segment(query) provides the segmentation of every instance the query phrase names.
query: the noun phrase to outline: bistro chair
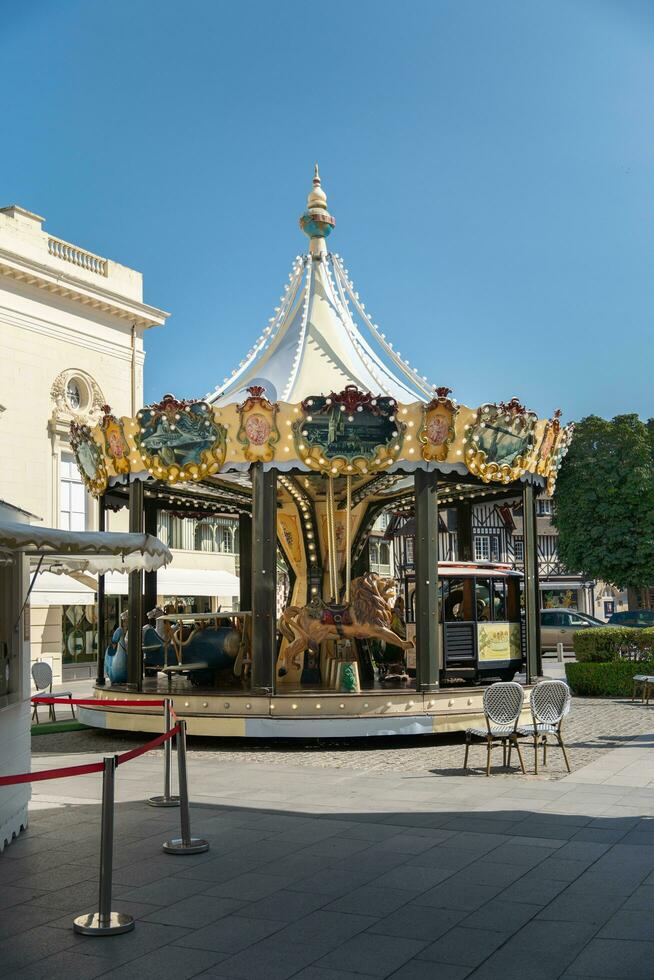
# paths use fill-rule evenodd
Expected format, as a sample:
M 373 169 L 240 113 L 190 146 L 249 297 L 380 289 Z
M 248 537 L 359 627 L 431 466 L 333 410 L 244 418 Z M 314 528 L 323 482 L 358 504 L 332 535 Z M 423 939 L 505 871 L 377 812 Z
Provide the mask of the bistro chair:
M 486 721 L 486 728 L 470 728 L 465 732 L 466 744 L 464 763 L 464 771 L 467 767 L 469 750 L 473 737 L 485 740 L 487 745 L 486 775 L 491 776 L 491 751 L 494 744 L 502 744 L 503 752 L 503 766 L 510 765 L 511 748 L 515 745 L 523 775 L 525 770 L 519 744 L 517 727 L 524 701 L 524 690 L 520 684 L 512 681 L 491 684 L 483 693 L 483 708 Z M 507 762 L 507 745 L 509 749 Z
M 633 682 L 632 703 L 639 692 L 641 696 L 641 702 L 645 704 L 649 704 L 651 694 L 654 687 L 654 675 L 634 675 Z
M 532 719 L 531 725 L 518 727 L 518 735 L 534 738 L 534 772 L 538 775 L 538 746 L 540 742 L 543 747 L 543 766 L 547 763 L 547 735 L 555 737 L 562 751 L 568 773 L 571 771 L 561 732 L 563 720 L 571 709 L 571 693 L 567 684 L 559 680 L 548 680 L 537 684 L 532 690 L 530 700 Z
M 73 718 L 75 718 L 75 711 L 72 702 L 73 692 L 67 691 L 60 691 L 53 695 L 52 688 L 53 676 L 51 667 L 46 662 L 40 661 L 32 665 L 31 671 L 37 694 L 60 697 L 68 697 L 71 701 L 71 709 Z M 33 709 L 32 718 L 38 724 L 40 723 L 38 712 L 39 702 L 33 702 Z M 49 717 L 51 721 L 56 722 L 55 704 L 48 705 L 49 711 Z

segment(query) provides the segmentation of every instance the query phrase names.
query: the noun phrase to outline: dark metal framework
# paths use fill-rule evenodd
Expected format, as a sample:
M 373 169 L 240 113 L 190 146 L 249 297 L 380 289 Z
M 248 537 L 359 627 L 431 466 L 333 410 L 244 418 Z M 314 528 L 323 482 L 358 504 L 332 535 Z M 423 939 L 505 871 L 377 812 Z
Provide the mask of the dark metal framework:
M 508 488 L 485 487 L 472 477 L 454 476 L 448 481 L 433 471 L 419 469 L 414 472 L 412 486 L 393 487 L 407 477 L 395 474 L 376 478 L 370 492 L 387 492 L 388 496 L 371 501 L 352 545 L 354 574 L 365 571 L 364 546 L 374 522 L 382 511 L 395 507 L 408 513 L 415 522 L 414 556 L 417 690 L 427 693 L 438 690 L 444 658 L 438 619 L 438 566 L 439 560 L 458 560 L 473 560 L 472 491 L 489 499 L 517 497 L 522 503 L 524 525 L 525 603 L 527 681 L 532 681 L 540 673 L 537 533 L 536 528 L 536 489 L 530 483 Z M 100 502 L 100 523 L 104 528 L 106 510 L 129 505 L 129 530 L 156 533 L 158 511 L 165 510 L 196 516 L 215 513 L 239 515 L 241 609 L 252 612 L 252 693 L 274 694 L 277 647 L 277 471 L 255 463 L 250 469 L 251 490 L 227 482 L 178 487 L 136 480 L 127 486 L 113 487 Z M 139 691 L 143 686 L 142 627 L 145 615 L 157 602 L 157 573 L 132 572 L 129 581 L 129 621 L 128 686 Z M 97 685 L 104 685 L 103 657 L 105 633 L 104 577 L 100 575 L 98 587 L 99 612 L 98 617 L 99 635 Z M 279 485 L 303 493 L 300 505 L 306 508 L 315 533 L 317 523 L 311 497 L 292 474 L 283 474 Z M 309 568 L 308 585 L 320 588 L 322 581 L 320 560 L 313 575 Z M 456 510 L 456 532 L 445 522 L 452 510 Z M 306 520 L 300 521 L 304 534 Z

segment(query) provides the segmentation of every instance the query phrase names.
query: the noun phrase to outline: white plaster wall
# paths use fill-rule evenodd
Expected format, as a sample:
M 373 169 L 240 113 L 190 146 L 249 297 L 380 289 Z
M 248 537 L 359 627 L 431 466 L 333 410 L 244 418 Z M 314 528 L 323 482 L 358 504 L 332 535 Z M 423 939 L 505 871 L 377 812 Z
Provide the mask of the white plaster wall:
M 93 379 L 116 415 L 132 414 L 132 321 L 110 311 L 97 308 L 74 295 L 63 296 L 26 279 L 20 281 L 7 271 L 17 265 L 38 277 L 55 276 L 58 283 L 66 280 L 84 290 L 94 289 L 118 310 L 121 302 L 142 303 L 142 274 L 108 260 L 106 277 L 48 253 L 48 237 L 38 217 L 12 208 L 0 210 L 0 406 L 0 498 L 37 516 L 47 526 L 59 526 L 59 462 L 61 451 L 68 451 L 68 417 L 56 420 L 51 390 L 56 377 L 70 368 Z M 61 681 L 61 607 L 44 607 L 35 602 L 32 611 L 33 635 L 32 658 L 52 661 L 56 682 Z M 143 324 L 135 328 L 135 392 L 137 409 L 143 402 Z M 97 529 L 97 505 L 89 500 L 89 529 Z M 127 529 L 126 518 L 119 514 L 111 520 L 111 529 Z
M 30 658 L 29 641 L 26 637 L 23 620 L 19 615 L 27 590 L 29 579 L 28 565 L 25 559 L 18 556 L 13 564 L 0 566 L 0 638 L 8 642 L 12 655 L 16 658 L 17 684 L 14 701 L 0 707 L 0 774 L 8 775 L 30 771 Z M 27 810 L 31 792 L 29 782 L 12 786 L 0 787 L 0 851 L 27 826 L 28 817 Z M 24 517 L 0 506 L 0 519 L 24 522 Z

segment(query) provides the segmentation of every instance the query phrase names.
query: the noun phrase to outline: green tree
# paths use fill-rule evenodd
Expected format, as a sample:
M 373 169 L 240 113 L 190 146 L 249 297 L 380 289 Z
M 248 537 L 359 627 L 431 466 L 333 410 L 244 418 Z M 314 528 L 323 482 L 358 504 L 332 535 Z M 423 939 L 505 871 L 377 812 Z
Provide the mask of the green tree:
M 568 453 L 561 466 L 556 485 L 554 523 L 559 533 L 559 554 L 566 567 L 590 578 L 602 580 L 620 587 L 641 587 L 654 584 L 654 419 L 643 423 L 636 414 L 620 415 L 610 421 L 591 415 L 576 425 Z

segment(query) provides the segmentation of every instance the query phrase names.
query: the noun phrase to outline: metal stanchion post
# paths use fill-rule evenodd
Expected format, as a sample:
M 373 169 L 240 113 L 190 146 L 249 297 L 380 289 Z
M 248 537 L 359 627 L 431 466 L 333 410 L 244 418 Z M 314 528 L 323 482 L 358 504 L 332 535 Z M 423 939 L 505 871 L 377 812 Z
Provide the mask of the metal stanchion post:
M 164 852 L 174 854 L 194 854 L 205 852 L 209 849 L 209 844 L 206 840 L 191 837 L 186 760 L 186 722 L 182 720 L 178 722 L 177 745 L 178 770 L 180 801 L 181 837 L 163 843 Z
M 164 792 L 162 796 L 155 796 L 147 800 L 149 805 L 156 807 L 173 807 L 181 805 L 179 796 L 172 795 L 172 739 L 168 739 L 164 744 Z M 164 732 L 168 732 L 171 728 L 172 710 L 172 699 L 166 698 L 164 704 Z
M 99 901 L 99 911 L 79 916 L 73 920 L 74 931 L 83 935 L 106 936 L 128 932 L 135 928 L 134 918 L 128 914 L 112 911 L 112 876 L 114 820 L 114 797 L 116 756 L 104 756 L 101 827 Z

